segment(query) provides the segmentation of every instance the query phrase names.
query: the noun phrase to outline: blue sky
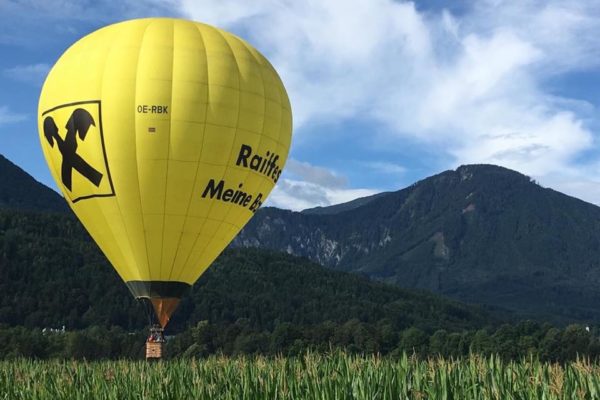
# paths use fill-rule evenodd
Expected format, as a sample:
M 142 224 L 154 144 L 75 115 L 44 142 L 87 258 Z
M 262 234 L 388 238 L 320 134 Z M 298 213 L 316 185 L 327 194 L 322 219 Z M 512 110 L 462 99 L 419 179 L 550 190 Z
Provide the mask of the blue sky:
M 55 187 L 43 160 L 36 131 L 37 98 L 47 71 L 68 46 L 83 36 L 107 24 L 133 18 L 152 16 L 175 16 L 208 23 L 233 32 L 250 42 L 272 61 L 288 89 L 294 113 L 294 139 L 286 171 L 270 198 L 270 205 L 294 209 L 337 203 L 378 192 L 397 190 L 427 176 L 468 163 L 491 163 L 506 166 L 531 176 L 543 185 L 600 205 L 600 114 L 600 2 L 583 0 L 562 1 L 514 0 L 447 1 L 337 0 L 320 1 L 264 0 L 162 0 L 82 1 L 0 0 L 0 152 L 48 186 Z

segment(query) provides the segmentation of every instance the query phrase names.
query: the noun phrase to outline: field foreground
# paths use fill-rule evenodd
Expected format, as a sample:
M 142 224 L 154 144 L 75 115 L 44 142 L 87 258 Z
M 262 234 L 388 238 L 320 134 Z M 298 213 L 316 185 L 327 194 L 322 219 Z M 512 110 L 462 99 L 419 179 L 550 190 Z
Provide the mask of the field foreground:
M 565 365 L 538 362 L 534 360 L 523 360 L 519 362 L 504 362 L 494 357 L 486 358 L 475 356 L 460 360 L 429 359 L 425 360 L 405 356 L 398 360 L 373 356 L 355 356 L 338 353 L 331 355 L 308 354 L 298 358 L 285 358 L 241 357 L 237 358 L 213 357 L 201 360 L 182 360 L 153 363 L 138 361 L 110 361 L 94 362 L 17 360 L 0 362 L 0 399 L 7 399 L 281 399 L 529 399 L 600 399 L 600 365 L 583 360 Z

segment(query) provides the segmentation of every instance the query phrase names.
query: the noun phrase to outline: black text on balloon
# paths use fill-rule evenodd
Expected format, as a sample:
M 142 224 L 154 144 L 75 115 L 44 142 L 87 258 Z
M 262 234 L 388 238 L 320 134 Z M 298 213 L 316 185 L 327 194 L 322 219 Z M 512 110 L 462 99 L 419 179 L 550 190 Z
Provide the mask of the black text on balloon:
M 268 150 L 264 156 L 257 154 L 253 151 L 252 147 L 246 144 L 242 144 L 240 148 L 236 162 L 237 166 L 245 167 L 260 173 L 272 179 L 275 184 L 277 182 L 281 174 L 282 170 L 278 163 L 280 156 Z
M 216 199 L 224 202 L 228 202 L 239 205 L 244 207 L 248 207 L 251 212 L 255 213 L 262 204 L 263 194 L 259 193 L 252 202 L 253 196 L 247 193 L 242 190 L 243 185 L 241 182 L 236 189 L 230 188 L 225 189 L 225 180 L 220 180 L 217 184 L 214 179 L 210 179 L 202 194 L 202 198 Z
M 168 114 L 168 106 L 164 105 L 138 105 L 137 107 L 137 111 L 138 113 L 147 114 Z

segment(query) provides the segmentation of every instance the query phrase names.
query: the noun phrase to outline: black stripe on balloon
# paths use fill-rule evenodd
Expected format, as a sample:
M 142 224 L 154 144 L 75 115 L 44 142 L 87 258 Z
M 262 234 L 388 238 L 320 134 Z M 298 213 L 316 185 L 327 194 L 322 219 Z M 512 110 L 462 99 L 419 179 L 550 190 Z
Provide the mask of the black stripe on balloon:
M 181 298 L 189 289 L 192 286 L 184 282 L 166 281 L 129 281 L 125 283 L 135 298 Z

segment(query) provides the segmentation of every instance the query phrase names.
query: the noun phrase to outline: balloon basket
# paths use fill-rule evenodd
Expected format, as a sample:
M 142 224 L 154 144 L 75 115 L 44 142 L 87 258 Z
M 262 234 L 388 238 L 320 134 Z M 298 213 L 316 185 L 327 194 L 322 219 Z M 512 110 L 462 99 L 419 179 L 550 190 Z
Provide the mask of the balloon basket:
M 162 327 L 156 326 L 152 326 L 150 329 L 150 334 L 146 342 L 146 360 L 149 361 L 155 360 L 159 360 L 163 358 L 165 354 L 165 346 L 166 342 L 164 338 L 164 331 Z

